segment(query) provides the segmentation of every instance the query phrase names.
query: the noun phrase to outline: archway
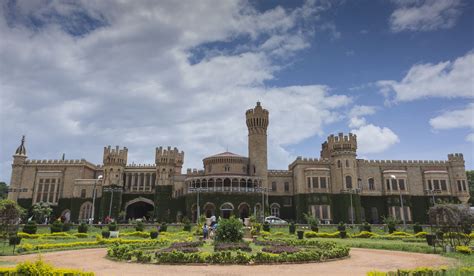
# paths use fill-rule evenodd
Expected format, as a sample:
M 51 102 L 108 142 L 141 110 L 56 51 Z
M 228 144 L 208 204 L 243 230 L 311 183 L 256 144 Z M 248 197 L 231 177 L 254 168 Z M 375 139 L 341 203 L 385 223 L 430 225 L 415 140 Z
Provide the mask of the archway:
M 209 218 L 215 215 L 215 209 L 216 209 L 214 204 L 209 202 L 207 202 L 204 206 L 204 213 L 207 219 L 208 218 Z
M 231 215 L 233 210 L 234 210 L 234 206 L 230 203 L 228 202 L 223 204 L 222 204 L 220 208 L 221 212 L 221 214 L 222 218 L 226 219 L 230 218 Z
M 135 199 L 128 201 L 125 206 L 126 216 L 127 219 L 139 219 L 144 217 L 148 219 L 152 218 L 151 217 L 150 214 L 154 209 L 154 204 L 152 200 L 145 198 L 140 197 Z
M 239 218 L 243 220 L 249 217 L 249 212 L 250 206 L 245 202 L 242 203 L 241 202 L 238 208 L 239 212 Z

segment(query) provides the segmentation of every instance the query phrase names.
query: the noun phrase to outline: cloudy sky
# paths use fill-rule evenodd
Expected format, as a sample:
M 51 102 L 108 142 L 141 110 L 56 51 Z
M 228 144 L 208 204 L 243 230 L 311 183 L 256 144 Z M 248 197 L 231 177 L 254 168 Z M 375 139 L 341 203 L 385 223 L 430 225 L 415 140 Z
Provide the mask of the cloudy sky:
M 185 151 L 185 167 L 202 168 L 202 157 L 227 150 L 243 155 L 247 155 L 247 135 L 243 112 L 259 100 L 270 112 L 269 143 L 269 167 L 283 170 L 297 156 L 318 157 L 321 144 L 329 134 L 350 131 L 358 135 L 360 159 L 446 159 L 449 152 L 464 152 L 467 169 L 473 169 L 474 123 L 474 2 L 465 0 L 258 1 L 88 1 L 4 0 L 0 6 L 0 181 L 10 181 L 12 155 L 25 133 L 28 158 L 33 159 L 59 159 L 64 152 L 68 159 L 84 159 L 100 164 L 104 145 L 120 145 L 129 147 L 129 163 L 154 163 L 154 147 L 171 145 Z

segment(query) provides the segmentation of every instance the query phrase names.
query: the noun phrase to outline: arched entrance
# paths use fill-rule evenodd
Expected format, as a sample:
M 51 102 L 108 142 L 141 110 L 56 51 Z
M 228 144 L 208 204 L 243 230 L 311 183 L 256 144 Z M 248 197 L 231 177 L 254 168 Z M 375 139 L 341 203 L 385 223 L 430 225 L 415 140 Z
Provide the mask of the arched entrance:
M 150 214 L 154 209 L 154 203 L 152 200 L 145 198 L 140 197 L 135 199 L 128 201 L 125 206 L 126 216 L 127 219 L 139 219 L 144 217 L 148 219 L 151 219 Z
M 227 203 L 222 204 L 220 208 L 221 212 L 221 214 L 222 218 L 226 219 L 230 218 L 231 215 L 234 209 L 234 207 L 231 203 L 227 202 Z
M 209 218 L 215 215 L 215 209 L 216 209 L 214 204 L 209 202 L 207 202 L 204 206 L 204 216 L 205 214 L 206 218 Z
M 250 205 L 245 202 L 242 203 L 241 202 L 238 208 L 239 212 L 239 218 L 243 220 L 249 217 L 249 215 Z

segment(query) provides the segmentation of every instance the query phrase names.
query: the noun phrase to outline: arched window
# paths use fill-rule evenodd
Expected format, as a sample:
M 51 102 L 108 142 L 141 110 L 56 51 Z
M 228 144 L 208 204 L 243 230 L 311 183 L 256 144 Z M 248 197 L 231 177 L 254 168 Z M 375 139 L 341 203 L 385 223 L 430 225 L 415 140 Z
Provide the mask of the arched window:
M 84 220 L 88 219 L 92 217 L 92 203 L 88 201 L 82 204 L 80 208 L 79 217 L 80 220 Z
M 369 178 L 368 181 L 368 189 L 371 190 L 375 190 L 375 183 L 374 178 Z
M 346 162 L 346 167 L 349 167 L 349 160 L 346 159 L 345 164 Z
M 352 177 L 349 175 L 348 174 L 345 178 L 346 184 L 346 189 L 352 189 L 353 185 L 352 184 Z
M 338 160 L 337 163 L 337 167 L 340 168 L 341 168 L 341 160 Z
M 270 206 L 271 214 L 273 216 L 280 217 L 280 205 L 276 203 L 272 203 Z

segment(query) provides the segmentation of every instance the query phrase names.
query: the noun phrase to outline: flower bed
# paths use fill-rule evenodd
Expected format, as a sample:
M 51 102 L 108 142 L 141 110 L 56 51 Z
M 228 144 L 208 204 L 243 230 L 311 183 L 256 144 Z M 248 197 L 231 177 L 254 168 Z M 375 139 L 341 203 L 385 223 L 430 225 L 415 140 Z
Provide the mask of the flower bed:
M 252 250 L 249 245 L 248 243 L 243 242 L 240 242 L 236 243 L 216 243 L 214 246 L 214 251 L 232 251 L 239 250 L 247 252 L 251 252 Z
M 264 247 L 262 248 L 262 252 L 264 252 L 276 254 L 286 253 L 289 254 L 295 253 L 300 251 L 300 249 L 296 247 L 292 246 L 271 246 L 269 247 Z

